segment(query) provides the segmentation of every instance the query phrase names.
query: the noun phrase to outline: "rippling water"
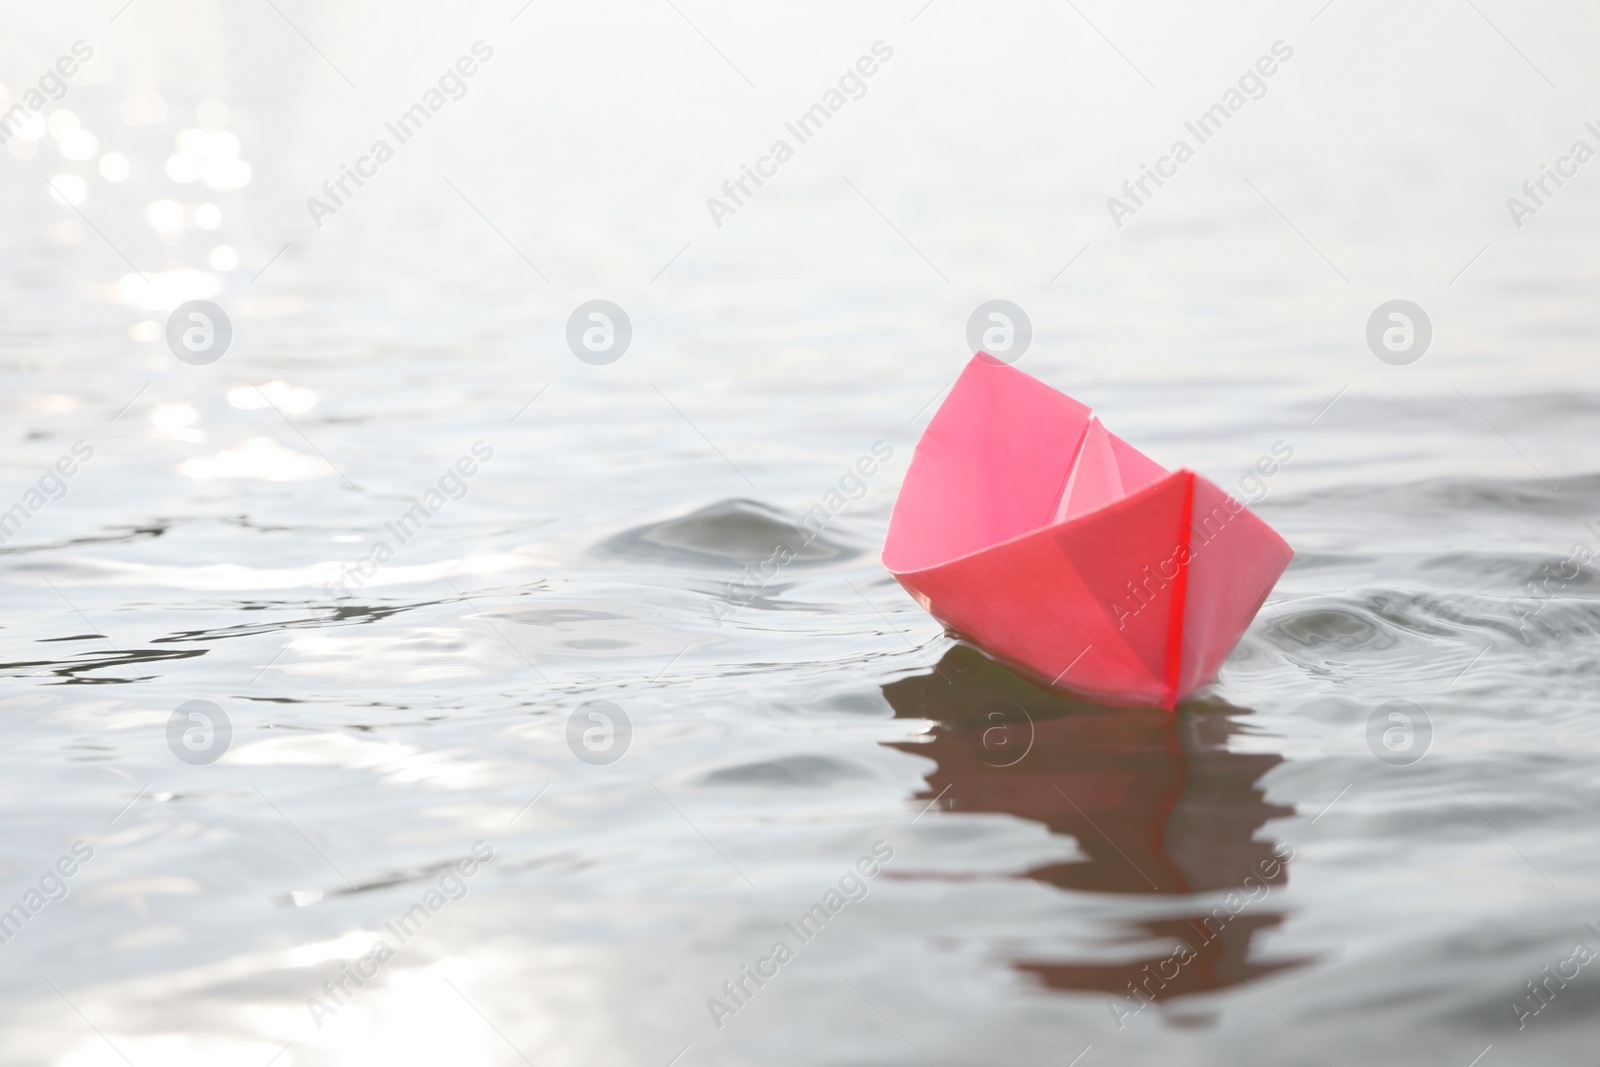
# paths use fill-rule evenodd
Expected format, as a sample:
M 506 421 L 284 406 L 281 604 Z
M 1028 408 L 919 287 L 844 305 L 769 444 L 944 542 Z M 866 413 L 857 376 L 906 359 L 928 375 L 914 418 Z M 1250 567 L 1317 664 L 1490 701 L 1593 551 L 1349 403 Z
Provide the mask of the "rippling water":
M 1595 700 L 1600 534 L 1593 182 L 1586 167 L 1518 229 L 1504 201 L 1586 133 L 1596 18 L 1583 5 L 1175 9 L 959 4 L 788 12 L 642 3 L 594 12 L 541 5 L 133 5 L 47 13 L 16 6 L 0 55 L 9 108 L 81 39 L 95 56 L 1 157 L 5 460 L 1 505 L 26 517 L 5 543 L 3 819 L 0 1059 L 9 1064 L 1108 1064 L 1517 1064 L 1591 1059 L 1600 983 L 1574 946 L 1600 952 Z M 1027 309 L 1034 339 L 1018 366 L 1083 400 L 1130 443 L 1233 488 L 1281 441 L 1294 456 L 1250 494 L 1298 555 L 1213 688 L 1177 713 L 1094 707 L 1042 690 L 946 635 L 882 572 L 876 555 L 915 438 L 964 362 L 967 315 L 995 296 Z M 1119 230 L 1104 203 L 1280 39 L 1295 58 Z M 894 52 L 842 111 L 718 228 L 704 205 L 880 40 Z M 494 55 L 319 228 L 305 205 L 480 40 Z M 234 340 L 213 365 L 180 363 L 161 338 L 171 308 L 198 297 L 227 309 Z M 1363 339 L 1373 308 L 1400 297 L 1427 309 L 1435 337 L 1418 363 L 1382 364 Z M 572 309 L 601 298 L 627 310 L 634 341 L 614 364 L 581 363 L 565 341 Z M 774 545 L 805 540 L 797 559 L 770 574 Z M 796 534 L 817 505 L 833 516 L 814 540 Z

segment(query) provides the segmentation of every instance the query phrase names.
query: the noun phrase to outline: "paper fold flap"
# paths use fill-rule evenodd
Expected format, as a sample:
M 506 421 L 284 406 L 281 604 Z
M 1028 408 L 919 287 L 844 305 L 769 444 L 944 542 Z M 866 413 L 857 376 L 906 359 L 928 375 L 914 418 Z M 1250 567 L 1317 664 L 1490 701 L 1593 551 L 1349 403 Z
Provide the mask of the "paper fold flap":
M 1117 457 L 1110 436 L 1097 417 L 1092 417 L 1082 441 L 1054 516 L 1053 522 L 1060 522 L 1099 508 L 1121 498 L 1126 492 L 1121 476 Z

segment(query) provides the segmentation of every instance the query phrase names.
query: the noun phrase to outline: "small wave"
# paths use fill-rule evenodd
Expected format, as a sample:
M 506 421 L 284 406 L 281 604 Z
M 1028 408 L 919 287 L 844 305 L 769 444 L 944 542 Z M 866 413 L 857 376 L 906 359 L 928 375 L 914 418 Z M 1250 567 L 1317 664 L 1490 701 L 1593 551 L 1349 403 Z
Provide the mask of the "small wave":
M 1600 473 L 1561 477 L 1554 485 L 1540 478 L 1515 479 L 1470 477 L 1436 478 L 1404 483 L 1337 486 L 1271 500 L 1271 510 L 1312 510 L 1320 513 L 1341 512 L 1350 509 L 1375 511 L 1397 516 L 1423 516 L 1436 525 L 1442 512 L 1491 513 L 1517 513 L 1531 516 L 1572 518 L 1581 521 L 1600 513 Z
M 786 514 L 757 501 L 730 498 L 679 517 L 626 530 L 596 545 L 596 553 L 651 563 L 724 568 L 766 560 L 784 545 L 794 554 L 789 566 L 846 560 L 859 555 L 859 550 L 814 532 Z
M 870 778 L 872 774 L 855 764 L 829 756 L 802 754 L 781 758 L 726 767 L 706 775 L 705 782 L 711 785 L 806 787 L 828 786 L 837 782 Z
M 192 658 L 205 654 L 206 649 L 184 650 L 131 649 L 103 652 L 86 652 L 71 660 L 31 660 L 0 662 L 0 676 L 53 675 L 63 680 L 52 684 L 72 685 L 123 684 L 153 680 L 157 675 L 111 676 L 95 675 L 90 672 L 113 669 L 118 667 Z

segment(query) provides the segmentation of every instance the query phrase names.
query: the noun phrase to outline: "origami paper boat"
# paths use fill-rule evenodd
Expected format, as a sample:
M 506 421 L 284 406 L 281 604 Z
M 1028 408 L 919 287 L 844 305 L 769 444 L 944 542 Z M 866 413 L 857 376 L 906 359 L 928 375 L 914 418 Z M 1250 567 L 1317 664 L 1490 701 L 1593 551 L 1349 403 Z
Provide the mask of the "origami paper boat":
M 1172 708 L 1213 679 L 1294 554 L 1273 529 L 1211 481 L 1187 469 L 1169 472 L 1104 428 L 1087 406 L 980 351 L 968 365 L 920 439 L 894 509 L 882 557 L 884 566 L 930 614 L 995 657 L 1060 689 L 1107 704 Z

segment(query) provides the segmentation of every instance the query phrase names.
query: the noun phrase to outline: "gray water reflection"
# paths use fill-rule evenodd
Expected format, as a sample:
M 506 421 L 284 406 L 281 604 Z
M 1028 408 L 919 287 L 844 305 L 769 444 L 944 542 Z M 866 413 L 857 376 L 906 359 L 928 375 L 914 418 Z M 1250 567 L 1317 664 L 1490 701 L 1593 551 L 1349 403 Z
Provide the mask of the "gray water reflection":
M 1152 956 L 1115 962 L 1018 959 L 1014 965 L 1053 989 L 1133 995 L 1135 984 L 1155 1001 L 1222 989 L 1311 961 L 1307 958 L 1257 960 L 1251 946 L 1256 934 L 1286 920 L 1280 905 L 1267 902 L 1273 888 L 1287 885 L 1291 851 L 1259 835 L 1267 821 L 1292 815 L 1292 808 L 1267 802 L 1258 779 L 1284 761 L 1277 755 L 1232 753 L 1227 745 L 1247 711 L 1217 700 L 1185 706 L 1177 716 L 1154 709 L 1109 708 L 1082 703 L 1043 689 L 966 646 L 957 644 L 931 671 L 887 684 L 883 691 L 898 717 L 935 721 L 929 740 L 890 746 L 937 761 L 922 795 L 945 811 L 1005 813 L 1042 824 L 1053 834 L 1071 835 L 1086 859 L 1031 868 L 1020 876 L 1071 892 L 1174 898 L 1170 915 L 1131 922 L 1107 935 L 1110 943 L 1167 942 L 1168 949 Z M 1176 942 L 1189 947 L 1174 957 Z

